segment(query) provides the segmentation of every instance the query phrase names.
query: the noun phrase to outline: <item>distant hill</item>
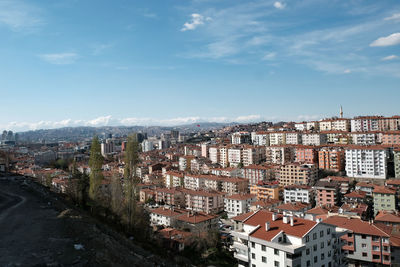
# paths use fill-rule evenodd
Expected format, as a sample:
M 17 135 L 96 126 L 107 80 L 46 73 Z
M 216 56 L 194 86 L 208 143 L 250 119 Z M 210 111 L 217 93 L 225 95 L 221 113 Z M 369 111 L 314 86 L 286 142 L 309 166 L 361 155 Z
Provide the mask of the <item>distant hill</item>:
M 169 127 L 163 126 L 113 126 L 91 127 L 84 126 L 76 127 L 66 127 L 54 129 L 46 129 L 34 130 L 23 132 L 19 132 L 19 140 L 23 142 L 40 142 L 44 141 L 46 142 L 71 141 L 75 141 L 89 139 L 96 135 L 101 137 L 107 134 L 111 134 L 116 137 L 127 136 L 135 132 L 139 132 L 146 133 L 150 136 L 158 136 L 172 130 L 177 130 L 183 133 L 214 130 L 229 125 L 236 124 L 234 123 L 201 122 L 202 123 L 194 123 L 185 125 L 173 126 Z

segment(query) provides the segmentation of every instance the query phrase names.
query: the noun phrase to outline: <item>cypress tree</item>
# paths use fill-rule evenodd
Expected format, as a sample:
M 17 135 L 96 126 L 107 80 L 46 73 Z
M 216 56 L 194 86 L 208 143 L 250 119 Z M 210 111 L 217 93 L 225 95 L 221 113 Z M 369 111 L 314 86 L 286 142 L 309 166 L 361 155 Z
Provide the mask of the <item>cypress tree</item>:
M 89 195 L 90 199 L 94 200 L 98 200 L 99 195 L 99 191 L 103 177 L 104 179 L 102 172 L 102 166 L 104 158 L 101 154 L 101 146 L 99 140 L 97 136 L 95 136 L 92 141 L 90 154 L 89 165 L 91 171 L 90 172 Z

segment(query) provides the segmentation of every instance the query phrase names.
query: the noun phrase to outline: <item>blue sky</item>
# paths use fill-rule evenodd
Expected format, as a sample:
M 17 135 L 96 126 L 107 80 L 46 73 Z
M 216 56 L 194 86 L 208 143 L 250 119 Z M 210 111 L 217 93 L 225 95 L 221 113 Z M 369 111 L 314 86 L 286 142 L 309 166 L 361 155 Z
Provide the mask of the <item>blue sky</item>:
M 85 125 L 172 125 L 202 121 L 225 121 L 294 120 L 317 119 L 336 115 L 342 104 L 346 116 L 369 114 L 395 115 L 400 113 L 400 1 L 334 0 L 273 1 L 197 0 L 166 0 L 152 1 L 116 0 L 112 1 L 94 0 L 55 1 L 51 0 L 0 0 L 0 114 L 0 129 L 20 130 Z

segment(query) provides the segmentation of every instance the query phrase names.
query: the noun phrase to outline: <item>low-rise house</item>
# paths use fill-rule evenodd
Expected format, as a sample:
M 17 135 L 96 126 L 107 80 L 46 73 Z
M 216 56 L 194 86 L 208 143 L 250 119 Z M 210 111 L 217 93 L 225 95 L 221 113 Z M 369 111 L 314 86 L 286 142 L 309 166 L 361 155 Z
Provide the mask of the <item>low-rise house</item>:
M 328 207 L 320 206 L 316 206 L 316 207 L 307 211 L 306 210 L 305 219 L 316 221 L 319 220 L 323 221 L 330 216 L 339 214 L 338 213 L 339 207 L 335 206 Z
M 245 213 L 249 212 L 251 204 L 257 200 L 256 196 L 251 194 L 233 194 L 235 195 L 227 196 L 224 199 L 224 210 L 227 214 L 228 218 L 234 217 L 239 215 Z
M 213 230 L 217 229 L 218 216 L 206 213 L 200 212 L 188 212 L 181 215 L 176 218 L 175 227 L 182 230 L 189 231 L 194 234 L 199 235 L 203 234 L 209 231 L 209 230 Z
M 175 221 L 178 216 L 188 213 L 188 211 L 177 209 L 171 208 L 171 209 L 163 207 L 162 207 L 154 209 L 150 211 L 150 222 L 152 226 L 162 226 L 166 227 L 173 226 L 175 225 Z
M 162 247 L 170 249 L 174 251 L 183 251 L 185 247 L 186 246 L 190 244 L 191 242 L 192 233 L 172 228 L 166 228 L 159 230 L 156 234 L 157 237 L 161 239 L 162 245 Z
M 370 183 L 362 182 L 358 182 L 355 186 L 355 190 L 363 191 L 366 192 L 367 196 L 372 196 L 375 185 Z
M 347 204 L 356 204 L 365 203 L 367 194 L 365 191 L 355 190 L 343 196 L 343 202 Z

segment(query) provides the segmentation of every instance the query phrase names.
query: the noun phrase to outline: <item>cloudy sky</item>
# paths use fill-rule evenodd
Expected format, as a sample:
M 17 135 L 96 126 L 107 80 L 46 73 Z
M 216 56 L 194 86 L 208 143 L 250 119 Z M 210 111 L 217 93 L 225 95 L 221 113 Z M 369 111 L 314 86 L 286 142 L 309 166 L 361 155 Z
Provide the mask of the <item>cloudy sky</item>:
M 0 0 L 0 129 L 20 130 L 85 125 L 172 125 L 202 121 L 224 121 L 295 120 L 317 119 L 336 115 L 342 104 L 346 116 L 373 114 L 392 115 L 400 113 L 400 1 L 336 0 L 269 1 L 255 0 L 187 0 L 183 1 L 95 0 Z

